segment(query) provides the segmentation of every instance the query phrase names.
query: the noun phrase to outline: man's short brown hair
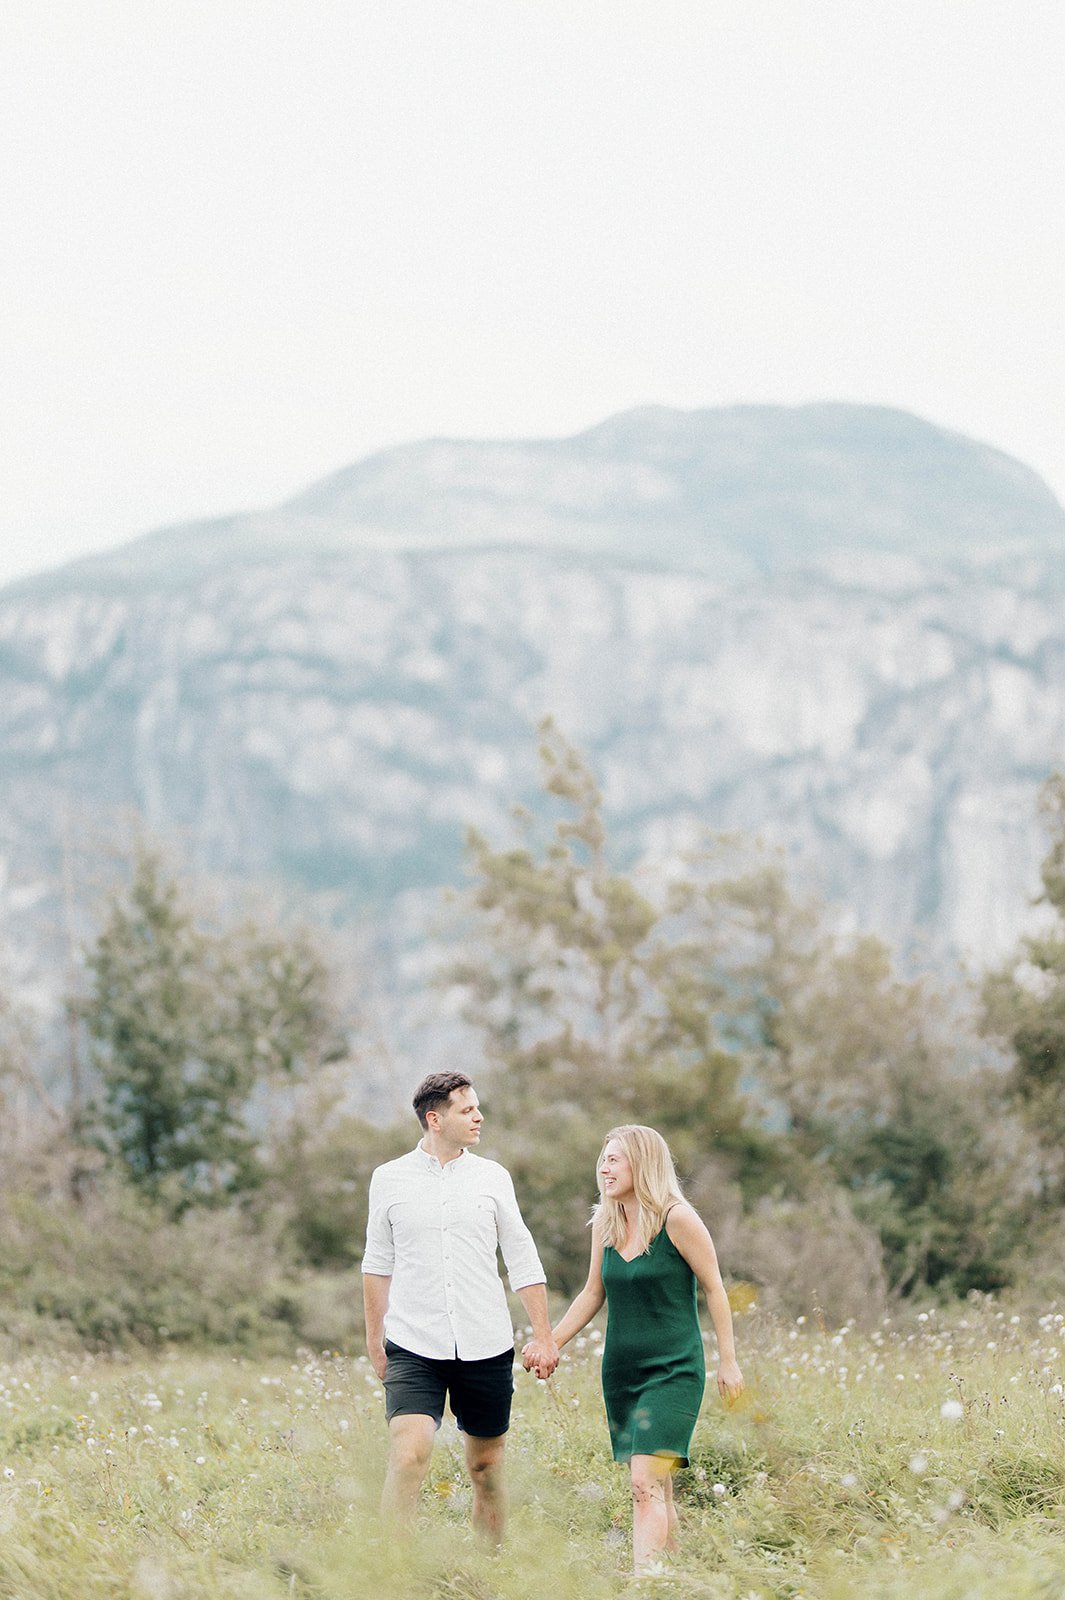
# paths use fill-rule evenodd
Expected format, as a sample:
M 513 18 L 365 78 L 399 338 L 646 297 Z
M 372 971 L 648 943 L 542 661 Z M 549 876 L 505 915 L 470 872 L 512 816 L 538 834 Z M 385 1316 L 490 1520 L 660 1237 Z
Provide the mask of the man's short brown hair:
M 458 1071 L 444 1071 L 429 1074 L 416 1089 L 413 1099 L 413 1107 L 423 1129 L 428 1129 L 427 1113 L 447 1104 L 453 1091 L 457 1089 L 472 1088 L 472 1082 L 468 1075 Z

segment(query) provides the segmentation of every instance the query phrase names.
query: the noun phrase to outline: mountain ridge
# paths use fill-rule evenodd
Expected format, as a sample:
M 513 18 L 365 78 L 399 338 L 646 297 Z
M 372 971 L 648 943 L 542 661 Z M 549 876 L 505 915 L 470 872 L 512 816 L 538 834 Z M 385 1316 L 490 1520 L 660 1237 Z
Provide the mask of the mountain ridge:
M 12 586 L 22 593 L 86 582 L 127 582 L 139 576 L 181 583 L 228 561 L 263 559 L 292 548 L 314 551 L 543 547 L 686 570 L 718 572 L 725 582 L 741 582 L 817 559 L 834 549 L 859 548 L 965 562 L 1008 558 L 1020 550 L 1065 549 L 1065 512 L 1037 474 L 1010 455 L 894 408 L 826 402 L 794 407 L 752 405 L 685 411 L 659 406 L 634 408 L 568 437 L 527 441 L 431 439 L 378 451 L 317 481 L 278 506 L 154 530 L 117 548 Z
M 419 944 L 440 886 L 457 879 L 466 825 L 507 838 L 511 803 L 538 804 L 534 725 L 547 712 L 589 757 L 602 782 L 618 862 L 641 870 L 679 860 L 706 827 L 762 832 L 822 883 L 842 918 L 907 947 L 918 941 L 945 959 L 995 960 L 1027 924 L 1043 848 L 1034 805 L 1039 782 L 1065 752 L 1065 514 L 1028 468 L 900 413 L 839 408 L 785 419 L 801 439 L 862 435 L 855 457 L 834 450 L 814 495 L 777 463 L 815 536 L 795 560 L 775 559 L 773 496 L 762 565 L 721 538 L 714 564 L 690 562 L 691 526 L 704 532 L 717 501 L 709 494 L 694 525 L 678 516 L 668 539 L 645 514 L 653 482 L 631 512 L 641 539 L 607 538 L 625 519 L 599 517 L 597 538 L 575 549 L 580 516 L 560 526 L 549 505 L 531 542 L 456 519 L 451 542 L 374 543 L 343 494 L 324 494 L 336 515 L 279 508 L 153 534 L 108 556 L 0 591 L 0 930 L 28 990 L 58 967 L 54 932 L 65 925 L 63 862 L 73 816 L 92 826 L 135 811 L 151 833 L 186 839 L 193 865 L 228 878 L 286 882 L 334 916 L 372 918 L 392 987 L 409 1001 L 425 970 Z M 706 429 L 766 429 L 768 408 L 741 408 L 726 418 L 668 412 L 620 414 L 576 450 L 583 471 L 598 449 L 612 466 L 630 446 L 642 466 Z M 945 479 L 938 540 L 920 536 L 921 495 L 888 493 L 913 450 L 931 451 L 923 495 Z M 735 507 L 747 483 L 756 524 L 769 494 L 756 449 L 739 479 L 717 469 Z M 421 449 L 450 496 L 478 498 L 475 450 L 462 471 Z M 870 504 L 854 496 L 884 428 L 886 469 Z M 535 441 L 500 480 L 528 493 L 529 459 L 556 459 Z M 603 494 L 595 474 L 568 480 L 570 500 Z

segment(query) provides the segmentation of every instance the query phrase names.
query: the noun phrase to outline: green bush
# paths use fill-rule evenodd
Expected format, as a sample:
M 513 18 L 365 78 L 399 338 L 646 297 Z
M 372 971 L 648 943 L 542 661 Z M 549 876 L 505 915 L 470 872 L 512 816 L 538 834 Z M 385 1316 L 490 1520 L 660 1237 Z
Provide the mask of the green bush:
M 79 1207 L 68 1201 L 44 1203 L 24 1195 L 8 1195 L 0 1216 L 0 1330 L 10 1345 L 23 1346 L 27 1341 L 81 1344 L 94 1349 L 139 1345 L 223 1343 L 246 1349 L 290 1349 L 313 1326 L 318 1342 L 350 1346 L 356 1326 L 341 1297 L 295 1271 L 267 1233 L 256 1231 L 237 1210 L 191 1209 L 175 1221 L 163 1205 L 145 1202 L 126 1186 L 115 1183 L 102 1187 Z M 355 1299 L 349 1277 L 348 1300 Z

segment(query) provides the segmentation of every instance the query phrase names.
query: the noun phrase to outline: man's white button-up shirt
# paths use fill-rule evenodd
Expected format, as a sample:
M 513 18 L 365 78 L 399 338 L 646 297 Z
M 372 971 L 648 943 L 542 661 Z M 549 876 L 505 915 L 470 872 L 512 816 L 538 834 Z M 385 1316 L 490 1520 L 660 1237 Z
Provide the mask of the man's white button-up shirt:
M 420 1147 L 375 1169 L 371 1179 L 366 1247 L 361 1272 L 391 1278 L 384 1333 L 391 1342 L 426 1358 L 480 1360 L 501 1354 L 515 1340 L 505 1290 L 497 1265 L 497 1247 L 501 1249 L 513 1291 L 546 1280 L 531 1234 L 521 1216 L 509 1173 L 498 1163 L 466 1151 L 443 1165 Z

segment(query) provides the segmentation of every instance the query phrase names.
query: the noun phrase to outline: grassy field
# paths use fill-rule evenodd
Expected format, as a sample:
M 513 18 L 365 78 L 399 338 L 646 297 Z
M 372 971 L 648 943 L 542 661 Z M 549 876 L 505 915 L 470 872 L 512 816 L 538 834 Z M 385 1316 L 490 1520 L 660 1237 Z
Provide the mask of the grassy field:
M 871 1334 L 770 1321 L 755 1310 L 738 1318 L 740 1354 L 750 1388 L 744 1405 L 727 1414 L 709 1394 L 688 1470 L 678 1479 L 683 1545 L 668 1575 L 636 1584 L 629 1576 L 629 1509 L 626 1477 L 608 1458 L 598 1382 L 598 1335 L 583 1340 L 548 1386 L 519 1373 L 510 1446 L 511 1534 L 501 1555 L 484 1553 L 467 1534 L 468 1494 L 454 1429 L 445 1425 L 435 1452 L 418 1535 L 406 1549 L 383 1537 L 374 1516 L 386 1442 L 379 1386 L 365 1360 L 302 1352 L 283 1362 L 180 1353 L 139 1357 L 25 1356 L 0 1367 L 0 1596 L 29 1600 L 239 1600 L 438 1597 L 442 1600 L 561 1600 L 639 1594 L 731 1600 L 775 1596 L 1046 1600 L 1065 1595 L 1065 1315 L 1055 1307 L 1027 1316 L 986 1302 L 945 1312 L 903 1311 Z

